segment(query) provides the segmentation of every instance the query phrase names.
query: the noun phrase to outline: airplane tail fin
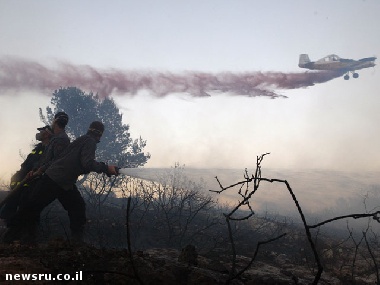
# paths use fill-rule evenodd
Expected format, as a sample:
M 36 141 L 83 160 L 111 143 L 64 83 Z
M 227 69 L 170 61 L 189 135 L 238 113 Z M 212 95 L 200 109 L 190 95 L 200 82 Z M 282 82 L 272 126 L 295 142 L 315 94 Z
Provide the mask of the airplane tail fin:
M 306 54 L 300 54 L 299 61 L 299 67 L 306 67 L 308 63 L 310 63 L 311 62 L 308 55 Z

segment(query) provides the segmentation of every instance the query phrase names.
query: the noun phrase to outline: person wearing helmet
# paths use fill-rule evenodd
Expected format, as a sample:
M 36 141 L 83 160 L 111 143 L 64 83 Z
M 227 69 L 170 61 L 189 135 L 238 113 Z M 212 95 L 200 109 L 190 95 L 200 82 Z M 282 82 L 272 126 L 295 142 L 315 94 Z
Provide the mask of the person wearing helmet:
M 39 161 L 37 171 L 29 172 L 29 176 L 38 176 L 45 172 L 45 171 L 51 164 L 55 160 L 60 157 L 61 154 L 66 148 L 70 143 L 70 140 L 68 136 L 65 131 L 65 128 L 69 120 L 68 115 L 64 112 L 59 112 L 55 114 L 51 127 L 53 131 L 53 135 L 50 140 L 48 144 L 44 153 Z
M 0 211 L 0 219 L 4 219 L 8 225 L 9 220 L 16 212 L 19 206 L 21 206 L 23 201 L 25 201 L 28 192 L 27 190 L 31 188 L 35 182 L 35 180 L 30 181 L 20 186 L 20 184 L 24 179 L 30 171 L 36 170 L 39 162 L 50 140 L 53 135 L 53 130 L 49 125 L 37 128 L 38 132 L 35 136 L 36 140 L 41 142 L 37 143 L 32 151 L 21 165 L 20 169 L 11 177 L 10 189 L 12 190 L 16 187 L 22 187 L 15 196 L 4 205 Z
M 52 162 L 34 188 L 28 201 L 27 205 L 18 211 L 12 219 L 10 227 L 4 235 L 3 241 L 9 243 L 18 239 L 22 242 L 35 242 L 37 226 L 40 214 L 44 208 L 57 198 L 69 213 L 72 241 L 80 243 L 83 241 L 83 233 L 85 221 L 85 217 L 84 208 L 82 207 L 83 199 L 79 191 L 73 186 L 80 175 L 87 174 L 91 172 L 104 173 L 108 175 L 117 175 L 117 170 L 116 166 L 106 164 L 95 160 L 95 155 L 97 144 L 100 140 L 104 131 L 104 124 L 98 121 L 94 121 L 90 125 L 86 134 L 76 139 L 69 145 L 60 158 Z

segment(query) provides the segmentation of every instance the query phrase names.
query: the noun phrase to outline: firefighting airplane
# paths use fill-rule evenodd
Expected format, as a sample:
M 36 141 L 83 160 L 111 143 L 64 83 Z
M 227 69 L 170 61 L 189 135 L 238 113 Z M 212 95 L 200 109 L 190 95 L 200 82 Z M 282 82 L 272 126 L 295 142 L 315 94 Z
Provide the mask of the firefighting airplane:
M 314 62 L 310 61 L 308 54 L 301 54 L 299 58 L 299 67 L 308 69 L 313 70 L 324 70 L 339 71 L 345 74 L 344 79 L 347 80 L 350 78 L 348 73 L 352 73 L 353 78 L 358 78 L 359 74 L 354 71 L 370 67 L 374 67 L 375 63 L 376 57 L 372 57 L 364 58 L 357 60 L 340 58 L 340 57 L 334 54 L 329 55 L 325 57 Z

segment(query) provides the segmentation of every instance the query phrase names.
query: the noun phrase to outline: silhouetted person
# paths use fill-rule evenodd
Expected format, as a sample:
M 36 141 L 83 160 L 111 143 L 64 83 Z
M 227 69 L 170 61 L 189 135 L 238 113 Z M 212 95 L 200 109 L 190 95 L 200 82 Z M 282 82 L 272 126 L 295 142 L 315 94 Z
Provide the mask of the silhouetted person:
M 25 204 L 32 189 L 37 182 L 38 179 L 51 164 L 55 160 L 60 157 L 60 156 L 70 143 L 70 139 L 66 133 L 65 128 L 69 120 L 68 116 L 64 111 L 56 113 L 50 127 L 49 125 L 38 129 L 40 132 L 36 134 L 36 139 L 41 141 L 31 153 L 22 165 L 20 171 L 11 177 L 11 190 L 18 186 L 25 177 L 29 178 L 28 182 L 23 185 L 22 189 L 18 190 L 17 195 L 14 195 L 11 200 L 7 202 L 1 210 L 0 214 L 0 218 L 5 219 L 8 227 L 11 219 L 19 207 L 21 207 Z
M 39 162 L 50 140 L 53 135 L 53 131 L 50 126 L 45 126 L 36 129 L 39 131 L 35 136 L 37 141 L 40 141 L 40 143 L 36 144 L 32 151 L 21 165 L 20 169 L 11 177 L 11 181 L 10 185 L 11 191 L 17 186 L 22 188 L 18 190 L 18 194 L 8 201 L 2 208 L 0 212 L 0 218 L 5 220 L 8 225 L 9 220 L 16 212 L 19 206 L 21 206 L 27 197 L 28 192 L 35 183 L 36 180 L 32 180 L 27 182 L 20 186 L 20 184 L 24 179 L 30 171 L 37 170 Z
M 50 140 L 46 148 L 46 149 L 38 163 L 38 170 L 28 174 L 31 175 L 37 176 L 42 174 L 51 164 L 55 160 L 59 158 L 63 151 L 67 148 L 70 143 L 70 140 L 68 136 L 65 131 L 65 128 L 69 120 L 68 115 L 64 112 L 58 112 L 54 117 L 51 127 L 53 131 L 53 135 Z
M 56 199 L 58 199 L 69 213 L 72 238 L 75 242 L 81 242 L 83 239 L 83 232 L 85 221 L 86 221 L 84 203 L 82 196 L 74 185 L 80 175 L 92 172 L 103 173 L 110 175 L 117 175 L 116 167 L 95 160 L 95 153 L 97 145 L 104 131 L 104 126 L 99 120 L 91 123 L 89 128 L 86 134 L 73 141 L 64 152 L 61 158 L 54 161 L 46 170 L 43 176 L 37 183 L 31 194 L 31 196 L 26 205 L 16 213 L 11 222 L 10 227 L 4 236 L 3 241 L 9 243 L 15 240 L 20 240 L 26 242 L 35 242 L 36 230 L 40 214 L 44 208 Z

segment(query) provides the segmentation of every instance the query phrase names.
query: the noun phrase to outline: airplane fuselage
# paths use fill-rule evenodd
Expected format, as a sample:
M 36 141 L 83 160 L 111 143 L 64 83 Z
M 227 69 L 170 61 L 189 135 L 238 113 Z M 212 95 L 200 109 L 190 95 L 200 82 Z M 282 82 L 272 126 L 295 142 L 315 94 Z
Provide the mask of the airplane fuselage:
M 314 62 L 310 61 L 302 62 L 299 63 L 299 67 L 314 70 L 322 70 L 345 71 L 352 71 L 359 70 L 364 68 L 373 67 L 377 64 L 375 64 L 376 57 L 363 58 L 359 60 L 345 59 L 339 57 L 335 55 L 331 55 Z
M 307 65 L 303 68 L 307 68 L 313 70 L 359 70 L 364 68 L 373 67 L 375 66 L 374 60 L 361 61 L 349 60 L 345 61 L 339 60 L 341 61 L 331 62 L 322 63 L 320 62 L 311 62 L 304 65 Z

